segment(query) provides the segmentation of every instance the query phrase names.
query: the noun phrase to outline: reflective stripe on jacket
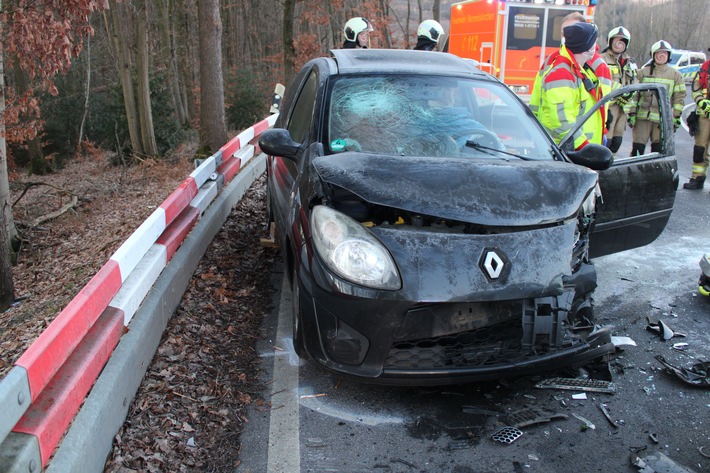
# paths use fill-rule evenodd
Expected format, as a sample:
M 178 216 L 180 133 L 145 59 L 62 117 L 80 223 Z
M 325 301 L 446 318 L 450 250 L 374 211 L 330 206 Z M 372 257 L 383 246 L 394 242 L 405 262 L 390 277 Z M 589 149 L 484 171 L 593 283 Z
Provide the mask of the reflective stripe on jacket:
M 602 95 L 602 87 L 601 83 L 590 68 L 581 68 L 563 45 L 559 53 L 550 57 L 545 71 L 541 71 L 536 78 L 530 100 L 530 108 L 546 129 L 556 143 L 560 142 L 579 118 L 592 108 Z M 599 111 L 586 122 L 584 127 L 577 132 L 574 137 L 574 146 L 576 150 L 591 142 L 599 144 L 603 142 L 605 111 L 603 106 Z M 591 85 L 589 92 L 585 86 L 585 80 Z
M 674 118 L 680 117 L 684 106 L 684 99 L 686 95 L 686 86 L 682 75 L 675 69 L 665 64 L 661 65 L 656 65 L 652 69 L 653 63 L 639 70 L 638 77 L 640 83 L 656 83 L 663 84 L 668 92 L 673 111 Z M 636 113 L 637 119 L 646 120 L 658 123 L 660 122 L 660 113 L 657 95 L 651 91 L 643 91 L 643 92 L 635 94 L 627 107 L 628 113 Z

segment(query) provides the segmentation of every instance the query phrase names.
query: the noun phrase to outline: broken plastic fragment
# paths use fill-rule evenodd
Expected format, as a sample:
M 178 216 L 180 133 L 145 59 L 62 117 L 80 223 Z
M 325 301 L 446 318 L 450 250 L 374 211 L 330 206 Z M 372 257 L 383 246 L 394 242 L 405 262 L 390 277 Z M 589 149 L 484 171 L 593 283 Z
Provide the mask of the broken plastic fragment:
M 585 418 L 575 413 L 572 413 L 572 415 L 583 423 L 585 429 L 589 429 L 594 430 L 595 426 L 592 422 Z
M 627 336 L 612 336 L 612 342 L 615 347 L 624 346 L 637 346 L 636 342 L 631 338 Z
M 658 324 L 654 325 L 649 324 L 646 328 L 649 331 L 657 333 L 662 340 L 668 340 L 673 338 L 674 334 L 673 330 L 666 324 L 662 320 L 658 320 Z
M 682 466 L 676 463 L 667 456 L 660 452 L 654 451 L 655 452 L 632 453 L 630 458 L 631 464 L 637 468 L 639 472 L 644 473 L 694 473 L 694 470 Z
M 605 404 L 601 403 L 600 405 L 599 403 L 599 407 L 605 417 L 611 425 L 615 428 L 619 428 L 619 424 L 614 420 L 612 418 Z
M 679 351 L 683 351 L 687 349 L 689 346 L 689 344 L 684 342 L 680 342 L 682 343 L 675 343 L 672 348 Z
M 495 433 L 491 438 L 495 441 L 510 444 L 516 440 L 523 435 L 522 431 L 514 427 L 506 426 L 508 427 L 504 427 Z
M 563 420 L 568 418 L 567 414 L 553 412 L 547 413 L 530 408 L 519 410 L 506 415 L 504 422 L 514 427 L 519 428 L 527 427 L 538 424 L 550 422 L 553 420 Z
M 572 395 L 572 399 L 577 400 L 586 400 L 587 398 L 587 397 L 586 393 L 578 393 Z
M 608 381 L 593 379 L 565 378 L 550 378 L 541 381 L 535 385 L 536 388 L 547 389 L 551 388 L 568 390 L 605 393 L 614 394 L 616 390 L 614 383 Z
M 668 363 L 662 355 L 658 355 L 654 357 L 666 368 L 666 370 L 674 374 L 685 383 L 695 387 L 699 387 L 707 389 L 710 388 L 710 362 L 701 361 L 693 365 L 689 369 L 677 367 Z

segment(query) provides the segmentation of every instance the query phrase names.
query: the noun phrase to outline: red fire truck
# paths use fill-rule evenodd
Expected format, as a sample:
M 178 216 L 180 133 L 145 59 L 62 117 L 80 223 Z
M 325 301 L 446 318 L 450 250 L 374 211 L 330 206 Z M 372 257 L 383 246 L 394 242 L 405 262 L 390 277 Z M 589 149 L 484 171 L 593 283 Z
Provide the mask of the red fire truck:
M 516 93 L 524 96 L 530 93 L 535 76 L 540 68 L 545 57 L 560 47 L 561 22 L 565 16 L 574 11 L 582 13 L 587 21 L 592 21 L 597 0 L 469 0 L 452 4 L 448 47 L 448 51 L 461 57 L 473 59 L 479 62 L 479 67 L 496 76 L 510 87 Z

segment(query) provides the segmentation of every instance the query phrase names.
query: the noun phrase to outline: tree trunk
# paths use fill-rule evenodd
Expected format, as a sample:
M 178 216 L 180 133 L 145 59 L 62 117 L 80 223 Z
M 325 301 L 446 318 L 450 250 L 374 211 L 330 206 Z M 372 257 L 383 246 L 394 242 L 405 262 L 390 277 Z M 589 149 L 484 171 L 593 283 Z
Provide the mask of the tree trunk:
M 157 23 L 160 35 L 161 51 L 161 56 L 167 72 L 167 79 L 174 109 L 177 120 L 182 125 L 186 124 L 188 120 L 185 104 L 183 103 L 178 76 L 177 59 L 171 33 L 171 23 L 169 13 L 169 7 L 164 4 L 165 0 L 159 0 L 155 2 L 157 9 Z
M 14 300 L 15 296 L 12 275 L 12 270 L 10 254 L 13 230 L 16 234 L 10 203 L 9 183 L 7 161 L 5 131 L 4 121 L 0 120 L 0 312 L 6 310 Z M 4 57 L 2 48 L 0 48 L 0 117 L 4 113 L 5 109 Z M 0 38 L 5 26 L 0 19 Z M 0 0 L 0 11 L 2 11 L 2 0 Z
M 224 104 L 224 87 L 223 83 L 221 43 L 222 29 L 219 0 L 199 0 L 198 5 L 198 15 L 200 58 L 200 137 L 201 146 L 208 146 L 214 154 L 227 141 Z
M 434 0 L 432 12 L 433 14 L 433 19 L 438 22 L 441 22 L 441 0 Z
M 158 154 L 153 122 L 151 101 L 150 96 L 150 76 L 149 53 L 147 26 L 147 9 L 145 4 L 145 0 L 138 0 L 136 5 L 137 9 L 136 14 L 137 21 L 136 48 L 137 59 L 136 63 L 138 100 L 137 104 L 138 108 L 140 125 L 141 139 L 144 154 L 148 156 L 157 156 Z
M 126 15 L 125 9 L 119 7 L 116 0 L 109 0 L 109 12 L 112 22 L 112 33 L 114 40 L 118 62 L 119 76 L 121 82 L 128 128 L 132 148 L 134 153 L 139 154 L 143 154 L 143 148 L 141 143 L 135 94 L 132 77 L 132 63 L 130 53 L 130 49 L 122 23 L 121 19 Z
M 294 29 L 294 13 L 295 5 L 297 0 L 284 0 L 282 41 L 283 45 L 283 57 L 284 79 L 286 84 L 289 84 L 295 75 L 295 53 L 293 33 Z
M 85 96 L 84 107 L 77 144 L 77 151 L 81 150 L 81 145 L 84 139 L 84 131 L 87 117 L 89 112 L 90 98 L 91 74 L 91 37 L 90 34 L 87 38 L 86 54 L 87 52 L 87 70 L 86 81 Z
M 52 171 L 45 158 L 41 146 L 41 141 L 39 135 L 26 141 L 30 163 L 30 174 L 39 175 L 46 175 Z M 19 97 L 24 96 L 31 88 L 29 82 L 29 78 L 27 74 L 20 66 L 19 61 L 14 61 L 12 69 L 15 84 L 15 88 Z

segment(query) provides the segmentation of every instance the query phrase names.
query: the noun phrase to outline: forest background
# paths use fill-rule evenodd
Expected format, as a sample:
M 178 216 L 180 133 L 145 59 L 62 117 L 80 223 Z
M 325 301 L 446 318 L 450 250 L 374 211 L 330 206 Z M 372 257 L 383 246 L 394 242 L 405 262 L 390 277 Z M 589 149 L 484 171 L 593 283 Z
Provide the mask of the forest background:
M 352 16 L 365 16 L 376 26 L 371 38 L 373 48 L 411 48 L 416 42 L 416 27 L 423 19 L 437 18 L 447 32 L 452 1 L 430 0 L 239 0 L 0 0 L 0 112 L 0 217 L 0 282 L 0 313 L 14 301 L 11 266 L 21 234 L 9 200 L 9 185 L 18 175 L 42 175 L 60 170 L 68 161 L 87 154 L 103 153 L 106 160 L 117 166 L 139 165 L 147 160 L 165 159 L 186 142 L 199 142 L 198 155 L 209 156 L 231 136 L 267 116 L 274 84 L 286 84 L 304 62 L 342 44 L 342 26 Z M 705 51 L 710 45 L 710 3 L 706 0 L 598 0 L 595 22 L 600 26 L 602 47 L 609 29 L 623 24 L 633 34 L 628 52 L 642 65 L 648 58 L 651 44 L 663 38 L 677 48 Z

